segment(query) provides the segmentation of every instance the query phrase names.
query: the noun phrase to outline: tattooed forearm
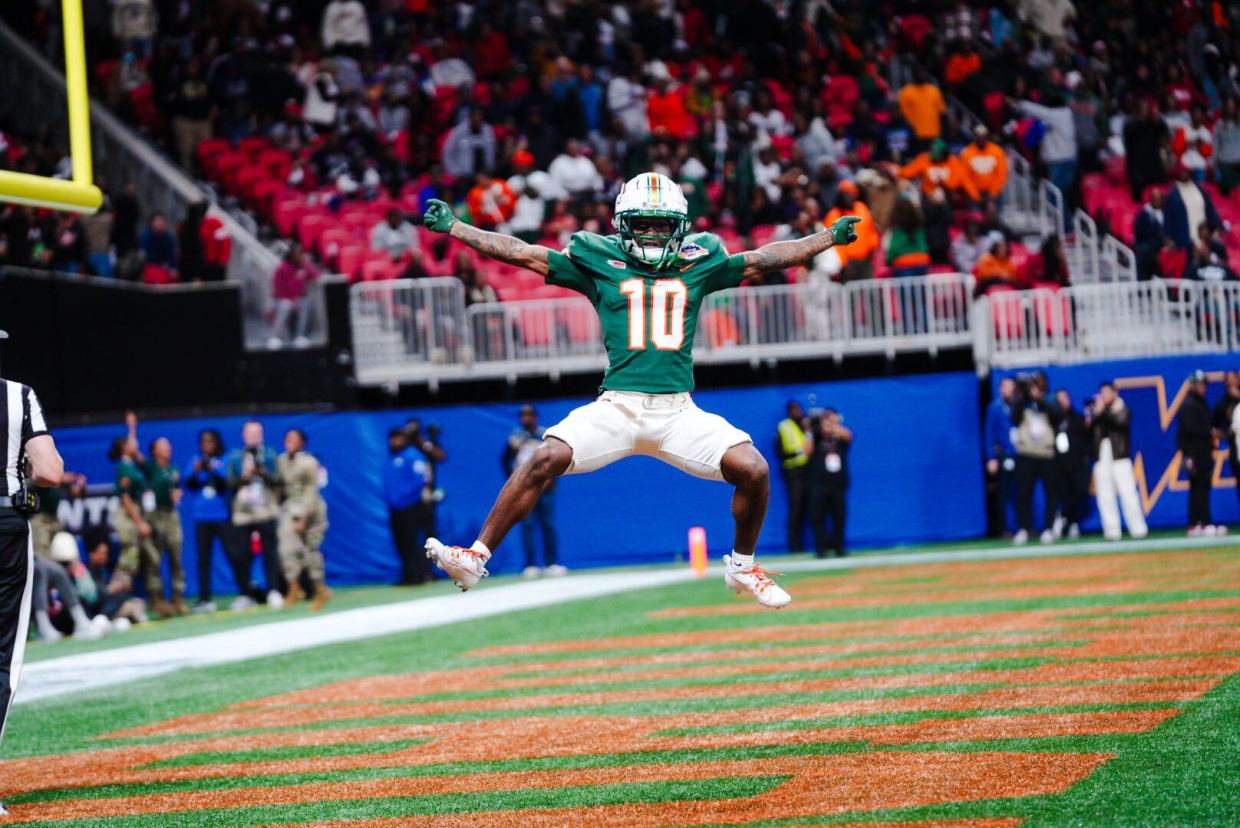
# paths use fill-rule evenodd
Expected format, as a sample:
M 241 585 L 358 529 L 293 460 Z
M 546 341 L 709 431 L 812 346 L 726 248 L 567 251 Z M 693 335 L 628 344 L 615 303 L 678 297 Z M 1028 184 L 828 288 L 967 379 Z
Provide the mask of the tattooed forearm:
M 800 239 L 776 242 L 765 245 L 758 249 L 744 253 L 746 267 L 745 275 L 751 277 L 767 272 L 779 270 L 805 263 L 834 245 L 833 234 L 827 230 Z
M 547 274 L 549 249 L 543 246 L 529 244 L 513 236 L 479 229 L 462 221 L 457 221 L 452 227 L 450 234 L 487 257 L 533 270 L 543 275 Z

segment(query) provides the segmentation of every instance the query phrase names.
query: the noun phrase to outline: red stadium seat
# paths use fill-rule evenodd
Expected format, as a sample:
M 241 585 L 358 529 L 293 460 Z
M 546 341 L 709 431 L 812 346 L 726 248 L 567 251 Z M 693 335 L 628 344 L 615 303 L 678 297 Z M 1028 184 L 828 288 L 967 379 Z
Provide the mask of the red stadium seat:
M 1043 331 L 1049 335 L 1069 335 L 1072 329 L 1072 303 L 1070 298 L 1060 292 L 1060 285 L 1053 283 L 1038 283 L 1033 286 L 1039 292 L 1034 295 L 1034 311 Z
M 1012 286 L 1004 285 L 996 285 L 988 290 L 986 294 L 990 301 L 991 312 L 996 336 L 1001 339 L 1010 339 L 1024 337 L 1024 316 L 1021 298 Z
M 319 240 L 324 232 L 335 224 L 335 218 L 324 212 L 313 212 L 303 215 L 298 223 L 298 237 L 304 247 L 308 250 L 318 249 Z
M 269 141 L 265 137 L 257 136 L 250 136 L 241 140 L 238 145 L 238 150 L 246 154 L 247 158 L 252 162 L 257 162 L 262 152 L 271 146 Z
M 272 177 L 283 181 L 287 179 L 293 163 L 292 154 L 286 150 L 275 148 L 268 148 L 260 152 L 257 161 L 259 165 L 268 170 Z
M 524 308 L 518 309 L 518 326 L 522 343 L 527 346 L 546 346 L 552 341 L 551 314 L 544 308 Z
M 362 243 L 355 235 L 347 229 L 336 226 L 330 226 L 322 234 L 319 240 L 319 252 L 325 261 L 335 261 L 340 250 L 344 247 Z
M 336 270 L 351 281 L 356 281 L 360 276 L 362 265 L 368 251 L 364 245 L 354 243 L 341 245 L 336 256 Z
M 286 191 L 286 195 L 277 198 L 273 201 L 272 214 L 274 223 L 280 235 L 287 238 L 291 236 L 301 216 L 314 209 L 306 200 L 304 196 L 293 192 Z
M 204 176 L 210 179 L 214 178 L 216 174 L 216 163 L 220 155 L 232 151 L 231 145 L 226 139 L 218 138 L 211 138 L 200 143 L 195 151 L 198 162 Z
M 247 165 L 248 159 L 244 153 L 232 150 L 218 154 L 215 158 L 212 179 L 218 183 L 227 185 L 240 169 Z
M 362 275 L 361 280 L 365 282 L 389 280 L 398 278 L 401 272 L 400 265 L 391 261 L 388 257 L 384 256 L 384 258 L 367 261 L 362 266 Z
M 262 215 L 271 217 L 275 201 L 289 189 L 282 180 L 268 179 L 255 184 L 252 193 L 252 204 Z

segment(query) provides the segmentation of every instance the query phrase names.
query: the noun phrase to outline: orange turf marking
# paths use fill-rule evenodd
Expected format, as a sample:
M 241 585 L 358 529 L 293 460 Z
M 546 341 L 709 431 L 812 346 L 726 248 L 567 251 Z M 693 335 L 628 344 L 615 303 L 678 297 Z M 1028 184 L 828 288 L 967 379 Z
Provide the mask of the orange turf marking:
M 994 753 L 874 753 L 686 764 L 486 774 L 460 776 L 401 778 L 230 790 L 222 804 L 220 792 L 208 791 L 39 803 L 22 807 L 19 817 L 22 821 L 120 817 L 148 813 L 166 813 L 225 807 L 265 806 L 322 801 L 625 783 L 694 780 L 747 776 L 788 776 L 793 777 L 766 795 L 731 801 L 740 807 L 729 810 L 728 819 L 752 819 L 920 806 L 951 802 L 1060 793 L 1109 759 L 1107 755 Z M 664 823 L 675 802 L 662 809 Z M 720 803 L 702 803 L 712 812 Z

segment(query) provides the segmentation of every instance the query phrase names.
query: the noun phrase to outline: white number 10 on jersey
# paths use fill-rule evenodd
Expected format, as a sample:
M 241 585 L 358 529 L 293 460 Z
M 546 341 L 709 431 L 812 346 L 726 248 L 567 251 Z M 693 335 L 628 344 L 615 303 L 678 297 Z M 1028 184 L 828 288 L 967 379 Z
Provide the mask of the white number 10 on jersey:
M 659 350 L 679 350 L 684 342 L 685 315 L 688 291 L 684 282 L 678 279 L 663 279 L 655 282 L 651 287 L 651 316 L 649 328 L 650 341 Z M 642 350 L 646 348 L 646 282 L 642 279 L 629 279 L 619 285 L 620 292 L 628 296 L 629 316 L 629 350 Z

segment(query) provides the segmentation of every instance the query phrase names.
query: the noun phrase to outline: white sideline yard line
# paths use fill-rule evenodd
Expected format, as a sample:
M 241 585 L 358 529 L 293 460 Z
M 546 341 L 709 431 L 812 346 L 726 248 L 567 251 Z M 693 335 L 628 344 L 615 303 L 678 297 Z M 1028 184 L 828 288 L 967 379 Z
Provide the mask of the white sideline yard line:
M 14 703 L 21 704 L 114 685 L 134 682 L 183 669 L 205 667 L 483 618 L 509 612 L 693 580 L 693 573 L 685 569 L 571 575 L 565 578 L 534 581 L 356 609 L 312 617 L 254 625 L 233 630 L 72 655 L 25 664 Z M 924 552 L 863 554 L 843 559 L 792 561 L 775 565 L 784 572 L 824 571 L 915 564 L 1042 558 L 1234 545 L 1240 538 L 1166 538 L 1119 542 L 1089 542 L 1071 545 L 965 549 Z M 709 576 L 718 576 L 717 565 Z

